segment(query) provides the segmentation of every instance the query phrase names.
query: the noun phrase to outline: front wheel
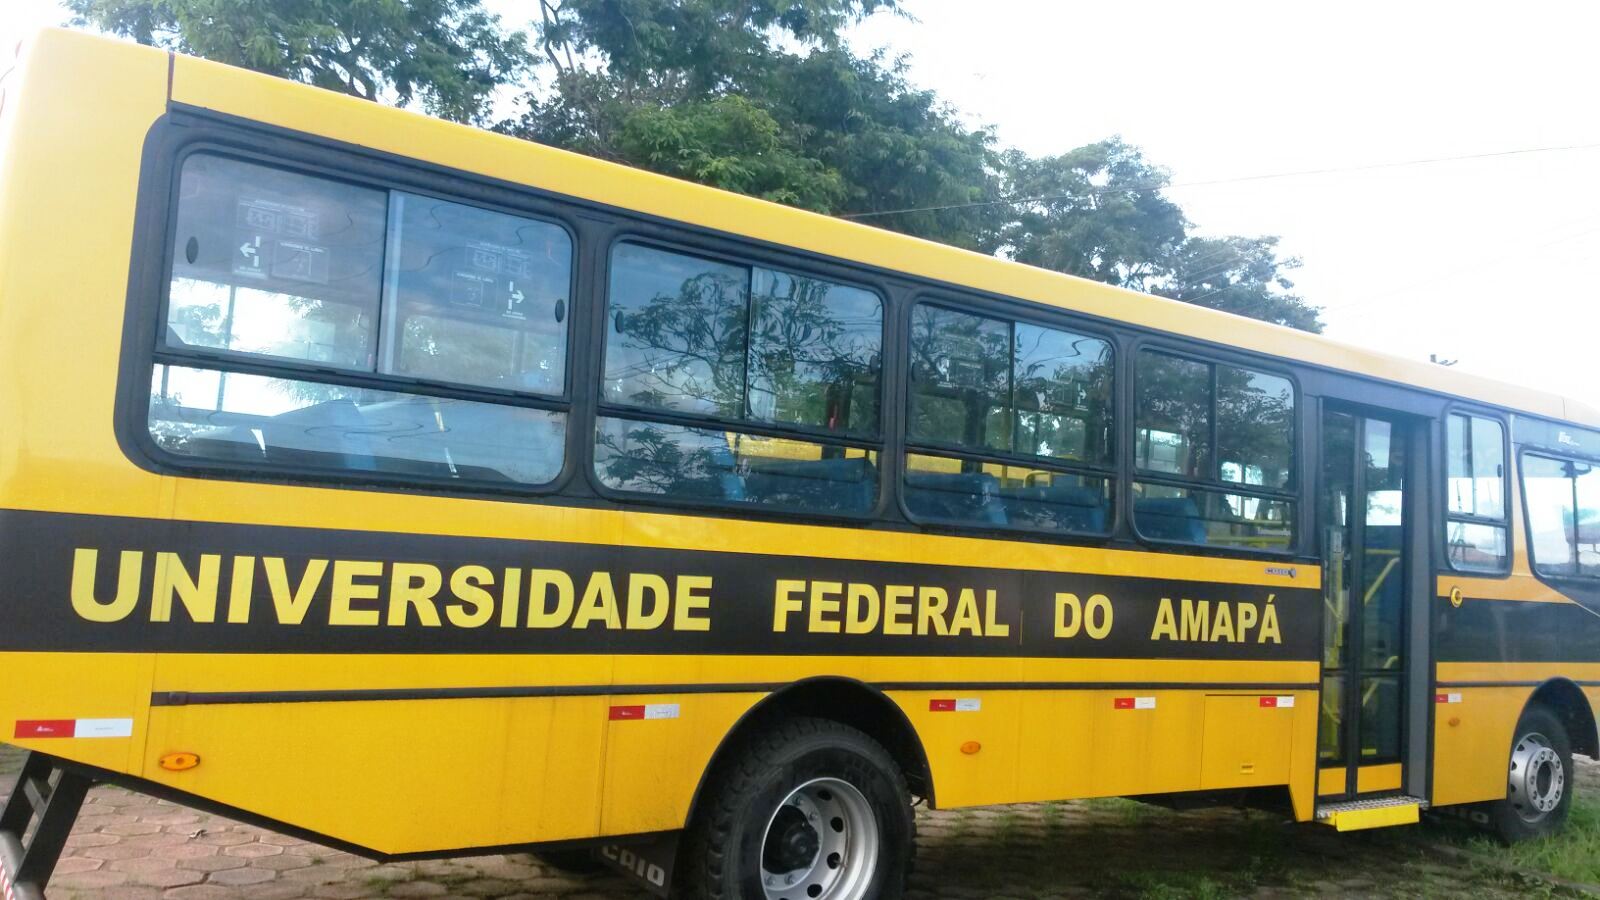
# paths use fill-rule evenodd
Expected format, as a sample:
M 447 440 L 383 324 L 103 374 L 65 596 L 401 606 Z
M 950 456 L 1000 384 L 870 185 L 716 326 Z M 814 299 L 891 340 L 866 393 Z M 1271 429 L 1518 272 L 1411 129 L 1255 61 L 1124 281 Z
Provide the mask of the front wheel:
M 1495 830 L 1504 841 L 1512 843 L 1557 832 L 1565 825 L 1575 784 L 1570 740 L 1560 718 L 1544 707 L 1531 707 L 1524 713 L 1517 726 L 1509 760 L 1507 798 L 1491 804 L 1490 815 Z
M 718 774 L 690 831 L 683 883 L 691 897 L 713 900 L 752 898 L 770 900 L 858 900 L 900 897 L 913 850 L 914 824 L 908 790 L 902 773 L 882 746 L 858 730 L 827 720 L 797 717 L 779 723 L 750 740 Z

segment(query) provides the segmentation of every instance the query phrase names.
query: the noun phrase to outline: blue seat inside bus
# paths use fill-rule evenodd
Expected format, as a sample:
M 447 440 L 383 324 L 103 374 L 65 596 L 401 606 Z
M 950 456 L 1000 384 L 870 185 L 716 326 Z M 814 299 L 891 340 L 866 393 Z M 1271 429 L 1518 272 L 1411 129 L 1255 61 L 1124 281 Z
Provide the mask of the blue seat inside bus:
M 906 476 L 907 493 L 906 500 L 911 512 L 922 517 L 1001 525 L 1007 524 L 1006 513 L 998 501 L 999 481 L 992 474 L 978 472 L 970 473 L 941 473 L 909 472 Z
M 1010 524 L 1077 532 L 1094 533 L 1105 532 L 1108 522 L 1108 506 L 1102 493 L 1096 489 L 1070 484 L 1054 484 L 1047 486 L 1027 487 L 1016 489 L 1002 489 L 1002 498 Z
M 846 512 L 868 512 L 875 506 L 878 493 L 876 471 L 871 461 L 863 457 L 811 460 L 755 459 L 749 460 L 748 471 L 741 478 L 742 499 L 766 504 L 795 506 L 808 510 L 826 510 Z
M 1200 516 L 1198 506 L 1192 498 L 1141 498 L 1135 501 L 1134 509 L 1138 531 L 1146 537 L 1151 539 L 1195 543 L 1207 543 L 1207 533 L 1205 523 Z

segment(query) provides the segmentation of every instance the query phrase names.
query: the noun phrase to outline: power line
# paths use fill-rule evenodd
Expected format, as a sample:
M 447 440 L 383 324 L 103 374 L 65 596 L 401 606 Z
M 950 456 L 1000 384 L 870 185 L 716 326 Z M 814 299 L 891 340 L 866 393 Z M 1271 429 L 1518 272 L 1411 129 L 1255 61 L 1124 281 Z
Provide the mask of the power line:
M 1423 158 L 1360 165 L 1286 171 L 1198 181 L 1092 188 L 1085 191 L 1068 194 L 1018 196 L 950 204 L 842 214 L 836 217 L 849 220 L 921 212 L 931 212 L 999 205 L 1077 199 L 1084 197 L 1154 190 L 1211 186 L 1290 178 L 1363 172 L 1455 162 L 1501 158 L 1532 154 L 1600 149 L 1600 143 L 1525 148 L 1483 153 Z

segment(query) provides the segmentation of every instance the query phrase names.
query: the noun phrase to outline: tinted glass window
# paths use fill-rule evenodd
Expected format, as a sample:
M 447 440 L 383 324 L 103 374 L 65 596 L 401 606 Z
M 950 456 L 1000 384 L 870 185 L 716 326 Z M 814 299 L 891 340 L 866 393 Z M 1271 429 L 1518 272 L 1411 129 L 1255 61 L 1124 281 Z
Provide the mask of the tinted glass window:
M 196 154 L 184 161 L 180 179 L 172 269 L 164 341 L 167 345 L 247 353 L 352 369 L 372 369 L 376 345 L 376 326 L 384 257 L 387 193 L 212 155 Z
M 1220 480 L 1278 490 L 1286 489 L 1291 482 L 1292 447 L 1294 434 L 1294 393 L 1291 382 L 1281 377 L 1220 365 L 1217 369 L 1217 433 Z
M 994 450 L 1069 462 L 1104 464 L 1110 461 L 1113 360 L 1108 341 L 1026 323 L 1015 323 L 922 305 L 913 311 L 911 420 L 907 435 L 914 441 L 958 446 L 977 451 Z
M 863 514 L 872 510 L 877 498 L 876 452 L 794 439 L 764 437 L 729 431 L 601 416 L 597 424 L 595 467 L 602 483 L 613 490 L 693 500 L 787 507 L 818 513 Z
M 1141 351 L 1136 375 L 1138 398 L 1136 447 L 1136 464 L 1140 469 L 1190 478 L 1211 478 L 1210 439 L 1212 403 L 1210 366 L 1205 363 L 1151 351 Z
M 428 379 L 551 395 L 563 392 L 566 354 L 566 323 L 572 251 L 569 235 L 556 225 L 426 197 L 397 193 L 392 198 L 394 228 L 391 232 L 384 372 Z
M 1448 419 L 1448 500 L 1450 513 L 1497 519 L 1505 519 L 1503 478 L 1505 458 L 1503 427 L 1498 421 L 1481 417 L 1453 414 Z
M 1134 513 L 1139 533 L 1148 539 L 1280 552 L 1290 550 L 1293 533 L 1293 505 L 1279 500 L 1193 488 L 1149 483 L 1134 483 Z
M 1105 340 L 1024 323 L 1016 323 L 1014 341 L 1015 451 L 1026 455 L 1090 463 L 1111 462 L 1112 348 Z
M 1576 463 L 1574 467 L 1576 478 L 1576 519 L 1575 534 L 1577 557 L 1580 574 L 1587 576 L 1600 576 L 1600 468 L 1588 463 Z
M 1041 468 L 925 454 L 911 454 L 907 456 L 906 501 L 911 512 L 920 518 L 972 525 L 1070 533 L 1103 534 L 1109 529 L 1112 518 L 1110 482 L 1105 478 Z
M 750 275 L 748 268 L 627 243 L 619 245 L 612 254 L 608 307 L 610 323 L 606 348 L 604 398 L 608 402 L 680 412 L 742 418 Z
M 1010 379 L 1010 326 L 1006 322 L 919 304 L 913 311 L 911 331 L 911 403 L 908 436 L 911 440 L 1004 451 L 1011 450 Z
M 377 473 L 437 480 L 534 485 L 551 482 L 561 469 L 566 416 L 554 412 L 176 366 L 155 366 L 151 391 L 149 432 L 160 447 L 178 455 L 256 466 L 281 466 L 304 470 Z
M 1447 551 L 1451 564 L 1459 569 L 1496 571 L 1502 569 L 1508 556 L 1507 528 L 1474 522 L 1450 521 L 1447 527 Z
M 1534 565 L 1542 572 L 1560 575 L 1578 574 L 1577 515 L 1574 479 L 1577 466 L 1572 462 L 1531 455 L 1523 458 L 1523 481 Z
M 749 409 L 750 419 L 780 424 L 796 424 L 857 433 L 877 432 L 882 330 L 882 303 L 871 291 L 757 267 L 752 272 Z

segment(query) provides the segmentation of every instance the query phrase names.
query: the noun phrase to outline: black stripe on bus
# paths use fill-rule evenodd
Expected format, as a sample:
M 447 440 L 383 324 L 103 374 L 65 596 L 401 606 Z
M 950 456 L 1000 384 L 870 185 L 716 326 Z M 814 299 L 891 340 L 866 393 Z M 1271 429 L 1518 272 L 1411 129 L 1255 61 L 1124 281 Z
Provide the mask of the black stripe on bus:
M 152 707 L 284 703 L 359 702 L 408 700 L 485 699 L 685 694 L 772 693 L 792 683 L 732 683 L 712 684 L 501 686 L 438 688 L 350 689 L 285 691 L 152 692 Z M 883 682 L 870 685 L 882 691 L 1148 690 L 1219 690 L 1249 692 L 1318 690 L 1317 683 L 1081 682 Z

